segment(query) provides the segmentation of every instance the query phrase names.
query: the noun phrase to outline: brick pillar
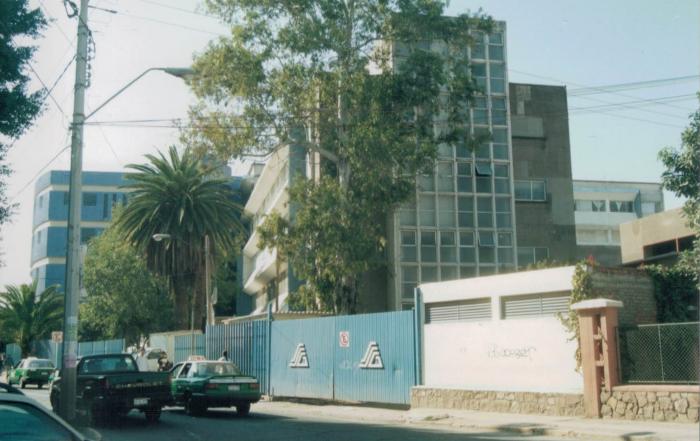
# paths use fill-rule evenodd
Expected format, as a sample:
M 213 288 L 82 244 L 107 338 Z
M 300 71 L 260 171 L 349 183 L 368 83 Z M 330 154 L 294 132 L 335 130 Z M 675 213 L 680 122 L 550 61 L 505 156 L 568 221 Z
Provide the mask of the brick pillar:
M 584 404 L 586 416 L 598 418 L 600 414 L 601 403 L 600 398 L 601 389 L 604 385 L 606 391 L 610 391 L 619 381 L 616 333 L 618 310 L 624 305 L 620 301 L 605 299 L 594 299 L 584 301 L 571 305 L 571 309 L 578 312 L 579 318 L 581 365 L 584 378 Z

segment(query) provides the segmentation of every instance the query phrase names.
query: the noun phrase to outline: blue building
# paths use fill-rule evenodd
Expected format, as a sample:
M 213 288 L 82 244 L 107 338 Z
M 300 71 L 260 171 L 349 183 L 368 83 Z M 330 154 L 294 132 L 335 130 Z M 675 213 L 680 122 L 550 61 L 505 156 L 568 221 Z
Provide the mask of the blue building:
M 39 178 L 35 186 L 31 263 L 31 278 L 37 281 L 37 290 L 41 293 L 47 286 L 58 285 L 62 291 L 65 283 L 67 240 L 67 228 L 69 197 L 69 172 L 53 170 L 46 173 Z M 81 243 L 86 244 L 89 239 L 101 233 L 109 224 L 112 218 L 112 208 L 117 203 L 125 203 L 127 198 L 125 190 L 121 186 L 125 184 L 123 172 L 82 172 Z

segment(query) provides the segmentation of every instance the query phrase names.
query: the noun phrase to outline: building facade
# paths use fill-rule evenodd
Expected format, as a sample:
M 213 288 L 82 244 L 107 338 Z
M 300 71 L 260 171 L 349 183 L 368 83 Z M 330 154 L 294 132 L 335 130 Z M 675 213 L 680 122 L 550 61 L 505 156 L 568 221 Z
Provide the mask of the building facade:
M 576 247 L 573 191 L 566 88 L 561 86 L 552 86 L 510 83 L 509 87 L 510 93 L 511 127 L 514 179 L 514 192 L 516 219 L 518 265 L 522 268 L 543 260 L 555 261 L 560 263 L 573 262 L 576 257 Z
M 62 292 L 65 284 L 67 237 L 69 171 L 54 171 L 46 173 L 40 177 L 35 185 L 31 263 L 31 278 L 37 282 L 38 293 L 53 285 L 57 285 Z M 82 173 L 81 244 L 86 244 L 91 238 L 100 234 L 111 223 L 113 206 L 117 203 L 125 203 L 127 199 L 125 190 L 121 187 L 124 183 L 123 174 L 116 172 L 91 172 L 87 171 Z
M 576 227 L 577 258 L 584 259 L 592 257 L 599 263 L 609 266 L 615 266 L 621 264 L 620 237 L 620 224 L 636 220 L 640 218 L 664 211 L 664 204 L 662 186 L 658 183 L 624 182 L 608 181 L 574 180 L 575 219 Z
M 677 261 L 679 253 L 693 248 L 693 243 L 696 238 L 695 232 L 688 226 L 687 220 L 681 208 L 677 208 L 647 216 L 643 218 L 624 223 L 619 226 L 622 264 L 626 266 L 638 266 L 642 264 L 672 264 Z
M 475 34 L 476 44 L 466 49 L 473 75 L 484 93 L 477 96 L 463 124 L 469 126 L 473 136 L 489 139 L 472 150 L 464 143 L 454 145 L 442 144 L 438 150 L 438 158 L 432 173 L 419 177 L 413 202 L 406 204 L 398 210 L 390 221 L 389 232 L 389 267 L 387 309 L 403 309 L 412 307 L 415 287 L 419 284 L 513 271 L 517 267 L 513 175 L 513 150 L 511 145 L 507 72 L 506 27 L 504 22 L 497 22 L 491 35 Z M 445 49 L 442 41 L 429 42 L 431 51 L 441 51 Z M 439 131 L 439 119 L 435 127 Z

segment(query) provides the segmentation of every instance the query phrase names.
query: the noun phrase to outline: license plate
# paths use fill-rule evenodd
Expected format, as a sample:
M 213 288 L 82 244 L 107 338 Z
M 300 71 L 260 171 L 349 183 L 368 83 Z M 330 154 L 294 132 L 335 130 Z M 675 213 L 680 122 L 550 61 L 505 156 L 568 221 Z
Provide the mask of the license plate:
M 147 405 L 149 400 L 148 398 L 135 398 L 134 401 L 134 406 L 138 406 Z
M 239 391 L 240 389 L 240 385 L 229 385 L 228 388 L 229 391 Z

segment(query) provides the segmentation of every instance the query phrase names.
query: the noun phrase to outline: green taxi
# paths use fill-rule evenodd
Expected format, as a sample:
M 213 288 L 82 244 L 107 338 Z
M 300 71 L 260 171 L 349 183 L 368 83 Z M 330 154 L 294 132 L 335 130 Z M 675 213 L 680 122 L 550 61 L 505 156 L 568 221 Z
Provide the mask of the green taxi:
M 251 404 L 259 401 L 261 397 L 260 385 L 256 378 L 252 376 L 244 375 L 235 364 L 225 361 L 187 361 L 175 365 L 171 371 L 171 384 L 172 398 L 175 404 L 184 406 L 187 413 L 191 415 L 203 414 L 209 407 L 236 407 L 237 414 L 244 416 L 250 412 Z
M 19 384 L 22 389 L 28 384 L 34 384 L 41 388 L 50 381 L 50 378 L 55 368 L 53 364 L 50 360 L 30 357 L 24 359 L 9 373 L 8 382 L 11 384 Z

